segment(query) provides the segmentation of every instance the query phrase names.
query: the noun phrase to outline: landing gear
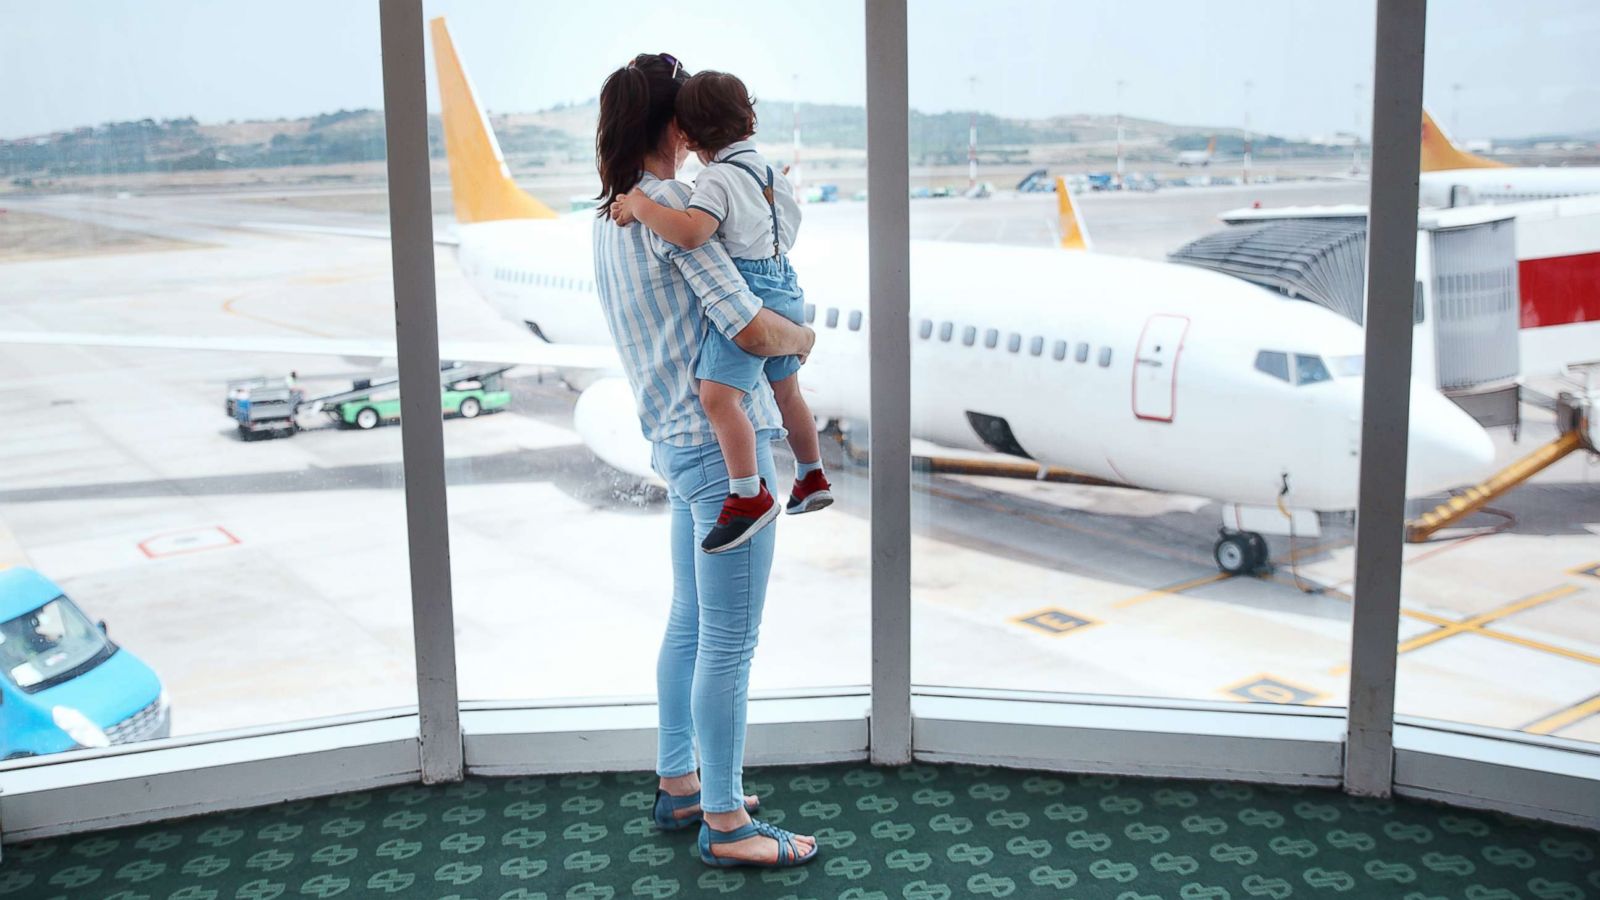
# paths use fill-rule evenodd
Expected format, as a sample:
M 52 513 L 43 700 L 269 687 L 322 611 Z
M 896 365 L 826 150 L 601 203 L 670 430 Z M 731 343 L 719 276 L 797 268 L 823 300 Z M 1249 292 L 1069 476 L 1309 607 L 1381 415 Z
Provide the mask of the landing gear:
M 1266 541 L 1259 533 L 1235 531 L 1223 527 L 1214 546 L 1214 559 L 1220 570 L 1231 575 L 1251 574 L 1266 566 L 1268 559 L 1268 550 Z

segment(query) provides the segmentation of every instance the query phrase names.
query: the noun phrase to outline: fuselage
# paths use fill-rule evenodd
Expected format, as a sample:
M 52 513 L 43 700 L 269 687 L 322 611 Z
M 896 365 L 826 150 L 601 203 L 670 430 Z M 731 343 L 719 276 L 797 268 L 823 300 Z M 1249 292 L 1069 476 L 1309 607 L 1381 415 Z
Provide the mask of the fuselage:
M 1507 203 L 1551 199 L 1600 193 L 1600 167 L 1494 167 L 1449 169 L 1423 172 L 1420 177 L 1420 202 L 1422 206 L 1439 207 L 1465 206 L 1483 203 Z
M 1354 508 L 1359 447 L 1361 329 L 1339 315 L 1215 273 L 1177 265 L 1050 249 L 915 241 L 911 245 L 912 434 L 944 446 L 1014 453 L 1112 481 L 1246 504 L 1324 510 Z M 609 343 L 593 286 L 590 216 L 581 214 L 554 220 L 511 220 L 461 226 L 460 262 L 467 277 L 500 314 L 550 342 Z M 818 345 L 799 377 L 815 415 L 824 419 L 867 422 L 867 259 L 862 235 L 804 233 L 793 252 Z M 1411 494 L 1429 493 L 1478 477 L 1493 455 L 1485 432 L 1443 396 L 1420 382 L 1412 387 Z

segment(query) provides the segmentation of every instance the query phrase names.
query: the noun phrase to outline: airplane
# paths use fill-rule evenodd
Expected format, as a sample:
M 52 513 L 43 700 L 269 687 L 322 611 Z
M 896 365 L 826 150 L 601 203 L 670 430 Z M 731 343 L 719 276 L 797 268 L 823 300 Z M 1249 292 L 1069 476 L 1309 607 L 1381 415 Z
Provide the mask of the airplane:
M 1181 167 L 1207 167 L 1214 159 L 1217 140 L 1213 134 L 1204 150 L 1191 150 L 1181 151 L 1176 160 L 1176 164 Z
M 1600 167 L 1515 167 L 1462 150 L 1448 137 L 1424 109 L 1422 127 L 1420 204 L 1424 206 L 1451 207 L 1551 199 L 1600 193 Z
M 1117 484 L 1215 499 L 1224 507 L 1213 555 L 1220 569 L 1233 575 L 1257 571 L 1269 562 L 1263 533 L 1314 536 L 1320 511 L 1347 511 L 1356 507 L 1362 391 L 1363 331 L 1340 315 L 1212 271 L 1093 253 L 1069 191 L 1057 184 L 1062 247 L 1045 248 L 911 241 L 912 436 L 946 448 L 1006 453 Z M 442 358 L 551 367 L 577 392 L 573 428 L 597 458 L 625 472 L 653 481 L 647 445 L 595 293 L 591 231 L 613 225 L 584 210 L 560 216 L 516 185 L 441 17 L 430 22 L 456 220 L 458 265 L 469 282 L 499 314 L 530 332 L 524 341 L 439 344 Z M 866 241 L 861 233 L 807 229 L 791 255 L 810 299 L 805 315 L 819 336 L 801 379 L 815 415 L 857 437 L 867 429 L 868 309 Z M 1484 429 L 1431 386 L 1413 381 L 1407 496 L 1427 495 L 1480 478 L 1493 460 L 1493 447 Z M 0 343 L 54 343 L 393 356 L 393 342 L 292 337 L 246 339 L 0 332 Z

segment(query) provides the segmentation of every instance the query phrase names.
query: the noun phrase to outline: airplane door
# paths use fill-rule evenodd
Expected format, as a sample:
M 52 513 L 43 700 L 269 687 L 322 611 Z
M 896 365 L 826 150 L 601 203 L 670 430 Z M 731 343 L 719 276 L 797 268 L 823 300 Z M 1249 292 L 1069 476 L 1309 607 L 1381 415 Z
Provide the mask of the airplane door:
M 1142 332 L 1135 360 L 1133 379 L 1133 410 L 1138 419 L 1171 423 L 1175 414 L 1177 366 L 1184 339 L 1190 323 L 1187 317 L 1163 314 L 1150 316 Z

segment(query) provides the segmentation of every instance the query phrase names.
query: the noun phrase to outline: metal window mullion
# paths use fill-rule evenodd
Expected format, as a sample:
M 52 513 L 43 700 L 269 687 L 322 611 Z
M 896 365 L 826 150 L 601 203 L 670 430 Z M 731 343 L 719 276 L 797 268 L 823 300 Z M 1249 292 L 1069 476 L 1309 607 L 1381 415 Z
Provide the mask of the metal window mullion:
M 882 765 L 902 764 L 911 761 L 912 723 L 910 704 L 910 579 L 911 491 L 910 438 L 909 195 L 907 8 L 906 0 L 865 0 L 869 273 L 869 414 L 871 549 L 871 704 L 869 732 L 871 762 Z
M 402 440 L 409 563 L 418 696 L 421 773 L 424 784 L 457 781 L 463 777 L 463 746 L 458 703 L 440 393 L 438 335 L 435 288 L 422 0 L 380 0 L 390 231 L 402 426 Z
M 1366 366 L 1363 393 L 1349 704 L 1344 770 L 1345 790 L 1360 796 L 1387 796 L 1392 793 L 1394 768 L 1393 729 L 1404 524 L 1413 333 L 1412 304 L 1415 277 L 1426 0 L 1377 0 L 1365 320 Z

